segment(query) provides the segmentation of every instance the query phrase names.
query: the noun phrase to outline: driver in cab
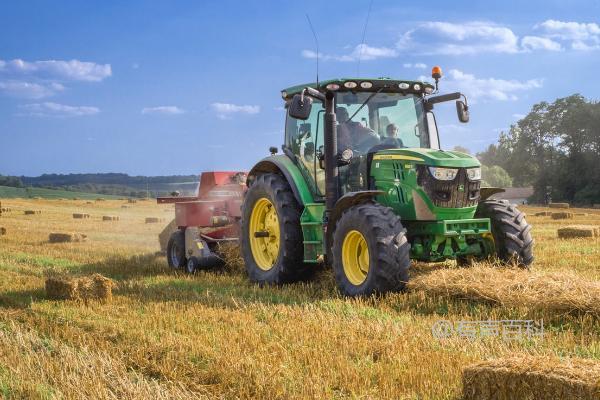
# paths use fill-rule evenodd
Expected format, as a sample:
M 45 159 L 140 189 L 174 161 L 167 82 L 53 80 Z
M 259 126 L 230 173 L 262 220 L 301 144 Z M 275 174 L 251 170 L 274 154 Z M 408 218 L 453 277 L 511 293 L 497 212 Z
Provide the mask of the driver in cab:
M 372 130 L 364 126 L 359 122 L 351 121 L 348 111 L 345 107 L 336 107 L 336 118 L 338 122 L 337 130 L 338 142 L 338 150 L 351 149 L 364 152 L 371 147 L 379 143 L 378 135 Z

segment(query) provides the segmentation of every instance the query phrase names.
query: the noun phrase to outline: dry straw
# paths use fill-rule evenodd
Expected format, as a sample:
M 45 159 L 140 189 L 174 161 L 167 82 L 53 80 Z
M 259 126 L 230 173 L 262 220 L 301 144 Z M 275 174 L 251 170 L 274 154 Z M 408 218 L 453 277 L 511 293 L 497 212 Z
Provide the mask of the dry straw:
M 108 301 L 112 299 L 112 288 L 114 285 L 113 281 L 99 274 L 93 274 L 92 276 L 75 278 L 64 276 L 53 276 L 47 278 L 45 284 L 47 297 L 51 299 L 62 300 L 95 300 Z
M 565 208 L 565 209 L 570 207 L 569 203 L 550 203 L 547 205 L 551 208 Z
M 73 215 L 72 215 L 74 219 L 86 219 L 90 218 L 90 214 L 84 213 L 73 213 Z
M 543 212 L 538 212 L 533 215 L 535 216 L 551 216 L 552 214 L 552 212 L 550 211 L 541 211 Z
M 103 216 L 102 219 L 104 221 L 119 221 L 119 217 L 117 216 Z
M 26 215 L 32 215 L 41 214 L 41 210 L 25 210 L 24 213 Z
M 75 242 L 82 242 L 87 240 L 87 235 L 79 233 L 61 233 L 55 232 L 49 234 L 49 242 L 52 243 Z
M 163 222 L 164 220 L 163 218 L 153 217 L 147 217 L 146 216 L 145 221 L 146 224 L 151 223 L 156 223 Z
M 121 205 L 121 208 L 126 209 L 131 207 L 127 205 Z
M 514 268 L 499 268 L 488 266 L 477 266 L 470 268 L 439 269 L 425 273 L 420 273 L 412 277 L 408 284 L 409 289 L 422 291 L 428 294 L 463 299 L 487 302 L 508 307 L 528 307 L 539 310 L 562 312 L 589 313 L 600 317 L 600 281 L 588 281 L 570 273 L 542 273 Z
M 5 227 L 0 227 L 0 236 L 8 234 L 7 233 L 7 231 Z
M 557 231 L 559 238 L 589 238 L 600 237 L 600 227 L 595 226 L 583 225 L 571 225 L 565 227 L 559 228 Z
M 591 360 L 571 359 L 561 360 L 554 357 L 543 357 L 521 356 L 482 362 L 466 367 L 463 372 L 463 400 L 511 400 L 528 399 L 595 400 L 600 399 L 600 362 Z
M 554 220 L 561 219 L 572 219 L 573 217 L 573 213 L 567 212 L 556 212 L 552 213 L 552 219 L 556 219 Z

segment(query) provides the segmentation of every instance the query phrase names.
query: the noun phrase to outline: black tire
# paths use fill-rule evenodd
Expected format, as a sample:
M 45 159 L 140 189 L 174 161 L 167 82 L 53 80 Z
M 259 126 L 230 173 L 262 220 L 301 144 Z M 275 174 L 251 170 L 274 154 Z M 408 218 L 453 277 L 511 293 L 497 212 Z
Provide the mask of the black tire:
M 492 235 L 494 240 L 496 256 L 502 262 L 508 264 L 515 264 L 521 267 L 528 267 L 534 261 L 533 250 L 533 245 L 534 241 L 531 235 L 531 225 L 526 222 L 524 213 L 514 206 L 505 200 L 486 200 L 479 203 L 477 210 L 475 214 L 475 218 L 489 218 L 491 222 Z
M 333 268 L 338 288 L 346 296 L 367 296 L 372 294 L 403 290 L 409 278 L 410 256 L 410 246 L 406 237 L 406 232 L 399 218 L 391 208 L 374 203 L 365 203 L 351 207 L 344 212 L 337 223 L 333 237 Z M 345 271 L 342 253 L 345 238 L 352 231 L 359 231 L 366 241 L 369 254 L 369 269 L 363 282 L 359 284 L 351 282 Z
M 182 230 L 177 230 L 171 234 L 167 245 L 167 249 L 166 254 L 169 267 L 176 269 L 180 269 L 185 266 L 187 261 L 185 255 L 185 232 Z
M 314 267 L 304 263 L 303 235 L 300 223 L 301 208 L 294 196 L 289 184 L 281 175 L 270 173 L 258 176 L 247 191 L 242 208 L 242 219 L 241 238 L 242 254 L 249 279 L 254 282 L 272 284 L 281 284 L 294 282 L 307 279 Z M 256 234 L 250 231 L 250 218 L 257 202 L 264 198 L 268 199 L 275 208 L 277 216 L 279 229 L 279 248 L 276 260 L 270 269 L 264 269 L 259 267 L 252 253 L 250 235 Z
M 197 258 L 193 256 L 188 259 L 186 263 L 185 268 L 186 273 L 190 274 L 194 274 L 198 268 L 199 266 L 199 262 Z

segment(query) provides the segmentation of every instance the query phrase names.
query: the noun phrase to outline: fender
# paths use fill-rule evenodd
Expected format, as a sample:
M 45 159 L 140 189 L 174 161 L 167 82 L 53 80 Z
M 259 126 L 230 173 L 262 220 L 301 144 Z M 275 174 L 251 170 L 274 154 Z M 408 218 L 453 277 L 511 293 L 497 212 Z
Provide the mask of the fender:
M 250 171 L 247 178 L 247 186 L 249 187 L 257 176 L 266 173 L 277 173 L 284 176 L 287 181 L 290 185 L 295 198 L 302 207 L 309 203 L 314 203 L 314 198 L 306 182 L 304 177 L 299 169 L 287 155 L 274 155 L 265 158 L 258 162 Z
M 480 189 L 480 201 L 486 200 L 490 198 L 492 196 L 499 193 L 505 192 L 505 189 L 501 188 L 491 187 L 483 187 L 481 188 Z

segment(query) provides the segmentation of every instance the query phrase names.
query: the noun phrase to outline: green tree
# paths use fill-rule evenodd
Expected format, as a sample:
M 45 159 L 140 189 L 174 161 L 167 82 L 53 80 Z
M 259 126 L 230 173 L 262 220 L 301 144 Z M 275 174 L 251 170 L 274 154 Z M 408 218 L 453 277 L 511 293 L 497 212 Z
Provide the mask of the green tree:
M 497 187 L 503 188 L 512 187 L 512 179 L 508 173 L 501 167 L 496 165 L 491 166 L 487 166 L 482 164 L 482 186 L 486 186 Z

